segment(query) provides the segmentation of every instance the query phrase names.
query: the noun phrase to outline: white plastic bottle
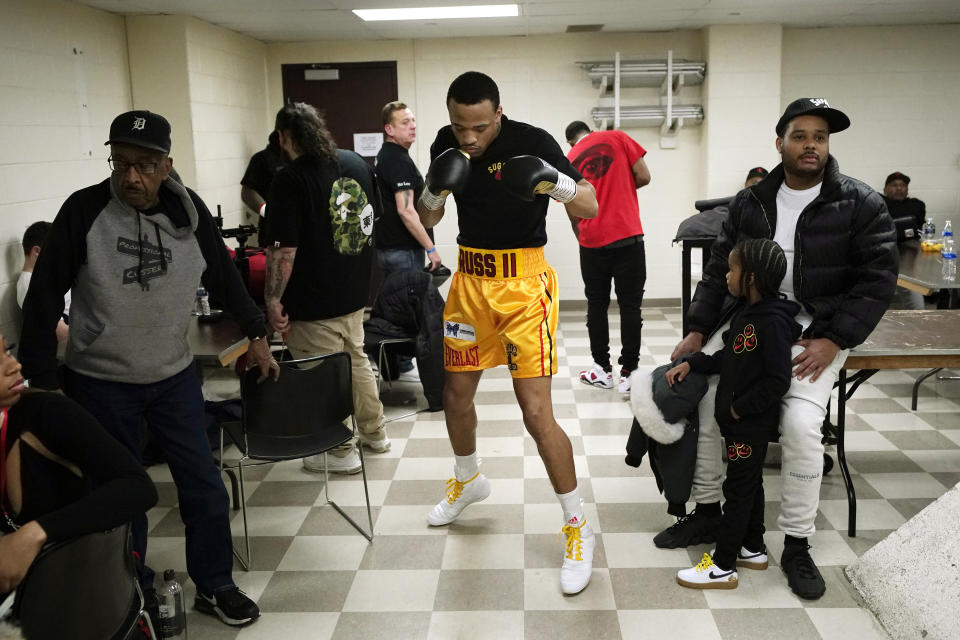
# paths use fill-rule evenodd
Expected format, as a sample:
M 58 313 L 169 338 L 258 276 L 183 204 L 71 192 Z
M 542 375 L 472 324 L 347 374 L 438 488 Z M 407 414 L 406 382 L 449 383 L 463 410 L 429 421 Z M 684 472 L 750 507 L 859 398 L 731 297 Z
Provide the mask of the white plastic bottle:
M 161 638 L 165 640 L 187 640 L 186 615 L 182 588 L 176 579 L 174 569 L 167 569 L 163 575 L 164 583 L 158 591 L 160 624 L 157 630 Z
M 957 257 L 954 239 L 952 235 L 944 237 L 944 245 L 941 256 L 942 268 L 942 276 L 944 280 L 955 281 L 957 274 Z

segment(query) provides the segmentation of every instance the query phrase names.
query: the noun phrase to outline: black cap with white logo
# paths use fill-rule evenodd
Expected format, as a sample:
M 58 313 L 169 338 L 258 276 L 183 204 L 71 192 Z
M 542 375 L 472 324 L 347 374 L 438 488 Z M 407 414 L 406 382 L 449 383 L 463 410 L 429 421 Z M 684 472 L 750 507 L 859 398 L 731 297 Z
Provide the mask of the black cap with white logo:
M 806 115 L 812 115 L 822 117 L 827 121 L 829 128 L 829 133 L 835 133 L 847 129 L 850 125 L 850 120 L 843 112 L 830 107 L 826 99 L 822 98 L 800 98 L 790 103 L 776 125 L 776 132 L 779 137 L 783 136 L 790 121 L 799 116 Z
M 171 128 L 169 122 L 161 115 L 145 110 L 136 110 L 121 114 L 114 119 L 111 125 L 109 139 L 103 144 L 124 143 L 165 153 L 169 153 L 171 146 Z

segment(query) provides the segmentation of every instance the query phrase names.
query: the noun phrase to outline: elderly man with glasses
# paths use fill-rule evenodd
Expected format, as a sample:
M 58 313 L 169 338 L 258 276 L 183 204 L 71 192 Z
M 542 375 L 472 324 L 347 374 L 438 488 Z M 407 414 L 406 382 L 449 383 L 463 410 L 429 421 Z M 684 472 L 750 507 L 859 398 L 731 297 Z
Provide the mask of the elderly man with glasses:
M 227 307 L 251 342 L 250 359 L 264 377 L 280 372 L 266 345 L 264 317 L 246 291 L 218 233 L 209 210 L 197 194 L 171 178 L 170 125 L 161 115 L 141 110 L 121 114 L 110 125 L 110 178 L 72 194 L 58 213 L 36 265 L 23 310 L 24 322 L 20 353 L 24 376 L 36 387 L 59 390 L 55 328 L 63 308 L 63 294 L 72 287 L 71 329 L 66 351 L 63 384 L 66 393 L 93 414 L 113 436 L 139 457 L 141 423 L 145 421 L 164 453 L 177 488 L 180 513 L 185 525 L 187 570 L 197 587 L 195 608 L 233 626 L 249 623 L 259 617 L 259 607 L 237 588 L 232 578 L 232 547 L 227 493 L 214 462 L 206 435 L 203 398 L 186 336 L 197 287 L 202 282 Z M 133 522 L 134 547 L 141 561 L 145 561 L 147 522 L 143 514 Z M 148 590 L 153 587 L 153 573 L 144 564 L 141 579 Z

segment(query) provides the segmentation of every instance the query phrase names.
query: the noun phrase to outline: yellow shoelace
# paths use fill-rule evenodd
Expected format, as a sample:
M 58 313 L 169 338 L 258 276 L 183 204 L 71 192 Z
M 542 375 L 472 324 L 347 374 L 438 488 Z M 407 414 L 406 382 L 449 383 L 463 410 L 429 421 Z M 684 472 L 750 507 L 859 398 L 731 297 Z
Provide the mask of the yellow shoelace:
M 567 558 L 582 561 L 582 549 L 581 528 L 586 521 L 585 518 L 579 526 L 575 527 L 565 523 L 561 531 L 566 537 L 566 551 L 565 553 Z
M 472 481 L 479 475 L 479 471 L 468 480 L 463 482 L 458 481 L 455 477 L 448 479 L 446 484 L 447 488 L 446 496 L 448 504 L 453 504 L 462 494 L 465 485 Z
M 712 558 L 709 553 L 705 552 L 700 562 L 695 567 L 698 572 L 703 572 L 709 569 L 713 564 Z

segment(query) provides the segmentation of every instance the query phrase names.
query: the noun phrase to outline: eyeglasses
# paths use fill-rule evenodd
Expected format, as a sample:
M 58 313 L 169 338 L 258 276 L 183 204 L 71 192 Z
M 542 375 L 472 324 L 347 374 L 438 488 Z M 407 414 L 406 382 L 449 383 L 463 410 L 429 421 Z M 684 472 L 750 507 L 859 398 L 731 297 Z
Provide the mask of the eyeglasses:
M 150 175 L 155 174 L 160 163 L 154 162 L 139 162 L 131 163 L 111 157 L 107 159 L 108 164 L 113 172 L 119 174 L 125 174 L 132 166 L 140 175 Z

